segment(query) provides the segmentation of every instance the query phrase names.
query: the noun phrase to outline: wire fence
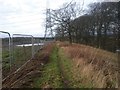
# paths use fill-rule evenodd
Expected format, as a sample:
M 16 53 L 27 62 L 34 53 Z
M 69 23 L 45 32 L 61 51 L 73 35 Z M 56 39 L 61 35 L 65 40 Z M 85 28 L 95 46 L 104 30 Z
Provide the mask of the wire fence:
M 13 72 L 19 68 L 27 61 L 34 57 L 35 53 L 37 53 L 39 49 L 40 50 L 43 46 L 44 44 L 42 39 L 38 37 L 33 37 L 32 35 L 18 34 L 14 34 L 11 36 L 9 32 L 0 31 L 0 38 L 2 43 L 1 46 L 0 50 L 2 62 L 1 61 L 2 65 L 2 79 L 6 78 L 11 72 Z
M 12 47 L 11 45 L 12 51 L 12 60 L 11 64 L 12 66 L 11 65 L 12 70 L 15 70 L 25 63 L 25 62 L 33 57 L 35 52 L 34 51 L 34 39 L 32 35 L 28 35 L 18 34 L 13 34 L 12 37 L 12 41 L 11 39 L 12 43 Z
M 43 40 L 42 40 L 38 38 L 34 38 L 34 52 L 38 52 L 38 50 L 40 50 L 43 46 L 44 45 Z

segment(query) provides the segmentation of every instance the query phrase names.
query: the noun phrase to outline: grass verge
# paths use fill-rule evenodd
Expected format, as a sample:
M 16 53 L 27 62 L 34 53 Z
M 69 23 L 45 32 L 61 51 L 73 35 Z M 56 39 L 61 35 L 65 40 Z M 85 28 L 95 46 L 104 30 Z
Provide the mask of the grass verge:
M 118 81 L 117 83 L 118 76 L 117 78 L 118 72 L 118 68 L 116 63 L 111 61 L 116 61 L 116 55 L 113 53 L 103 51 L 100 49 L 98 49 L 91 47 L 83 45 L 77 44 L 70 45 L 62 43 L 58 43 L 59 46 L 61 47 L 62 51 L 60 56 L 65 56 L 65 55 L 69 57 L 73 64 L 70 72 L 73 72 L 74 80 L 73 80 L 76 84 L 74 85 L 79 86 L 90 88 L 88 87 L 101 88 L 117 88 L 118 86 Z M 60 60 L 63 62 L 63 59 Z M 71 79 L 70 83 L 72 81 Z M 73 82 L 72 86 L 74 84 Z M 64 51 L 64 55 L 63 53 Z M 67 75 L 67 72 L 66 73 Z M 76 83 L 77 82 L 79 83 Z M 81 85 L 78 85 L 79 84 Z
M 64 79 L 64 81 L 67 87 L 70 88 L 92 88 L 92 85 L 89 83 L 84 84 L 86 83 L 82 84 L 84 83 L 82 83 L 83 77 L 82 78 L 79 72 L 76 68 L 72 60 L 73 59 L 71 59 L 67 56 L 65 55 L 63 50 L 61 49 L 59 49 L 59 60 L 60 66 Z
M 82 78 L 80 74 L 77 70 L 73 63 L 72 59 L 71 59 L 65 55 L 64 50 L 56 46 L 55 46 L 50 56 L 50 59 L 48 63 L 44 65 L 43 70 L 42 68 L 42 73 L 40 77 L 35 78 L 33 84 L 34 82 L 33 87 L 36 88 L 92 88 L 92 85 L 89 83 L 84 83 L 84 84 L 82 83 L 83 77 Z

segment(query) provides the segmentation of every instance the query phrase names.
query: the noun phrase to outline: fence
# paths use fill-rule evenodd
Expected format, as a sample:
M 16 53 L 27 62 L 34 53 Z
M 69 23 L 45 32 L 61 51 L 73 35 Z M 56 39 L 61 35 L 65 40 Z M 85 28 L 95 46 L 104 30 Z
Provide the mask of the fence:
M 2 72 L 3 70 L 2 74 L 4 75 L 2 75 L 4 79 L 5 75 L 6 77 L 5 72 L 7 74 L 10 70 L 12 57 L 11 56 L 11 46 L 10 39 L 11 41 L 10 33 L 2 31 L 0 31 L 0 33 L 2 37 L 1 36 L 2 42 L 2 53 L 1 51 L 2 55 L 1 53 L 2 57 Z
M 34 37 L 34 52 L 36 52 L 41 49 L 43 45 L 44 45 L 43 40 L 40 39 L 36 37 L 35 39 Z
M 12 41 L 11 39 L 12 43 L 12 47 L 11 45 L 12 51 L 12 64 L 11 62 L 12 66 L 11 68 L 13 69 L 11 70 L 15 70 L 25 63 L 26 61 L 27 60 L 33 57 L 35 52 L 34 51 L 34 39 L 32 35 L 28 35 L 18 34 L 13 34 L 12 37 Z
M 0 89 L 2 89 L 2 39 L 0 37 Z
M 34 55 L 41 47 L 42 49 L 42 45 L 44 45 L 41 39 L 42 38 L 36 38 L 31 35 L 19 34 L 13 34 L 11 37 L 10 33 L 2 31 L 0 31 L 1 38 L 2 43 L 1 47 L 2 45 L 1 49 L 0 47 L 1 51 L 0 53 L 3 53 L 1 54 L 2 60 L 1 59 L 2 63 L 2 79 L 3 79 L 12 72 L 16 70 L 20 67 L 28 60 L 34 57 Z
M 119 49 L 115 51 L 117 52 L 118 65 L 119 70 L 120 70 L 120 50 Z M 118 88 L 120 88 L 120 74 L 119 76 L 120 72 L 120 71 L 117 72 L 119 73 L 118 76 Z

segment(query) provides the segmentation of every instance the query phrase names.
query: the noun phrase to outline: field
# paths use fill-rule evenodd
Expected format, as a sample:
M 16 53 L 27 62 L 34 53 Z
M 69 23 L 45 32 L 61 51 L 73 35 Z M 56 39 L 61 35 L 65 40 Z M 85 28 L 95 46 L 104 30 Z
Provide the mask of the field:
M 13 55 L 10 55 L 9 57 L 9 50 L 7 48 L 3 48 L 2 55 L 2 60 L 3 58 L 2 62 L 2 66 L 3 70 L 2 69 L 3 73 L 1 74 L 3 74 L 3 78 L 7 76 L 8 74 L 8 72 L 9 74 L 11 70 L 12 72 L 18 68 L 28 60 L 31 59 L 32 54 L 31 47 L 23 47 L 25 48 L 21 47 L 15 47 L 13 51 Z M 11 59 L 12 57 L 12 61 Z
M 45 46 L 35 54 L 34 58 L 29 60 L 16 71 L 12 73 L 6 78 L 3 81 L 3 87 L 21 88 L 25 87 L 34 88 L 117 88 L 118 86 L 118 74 L 117 57 L 115 53 L 113 53 L 99 49 L 88 46 L 87 46 L 80 44 L 71 44 L 73 45 L 63 42 L 55 42 Z

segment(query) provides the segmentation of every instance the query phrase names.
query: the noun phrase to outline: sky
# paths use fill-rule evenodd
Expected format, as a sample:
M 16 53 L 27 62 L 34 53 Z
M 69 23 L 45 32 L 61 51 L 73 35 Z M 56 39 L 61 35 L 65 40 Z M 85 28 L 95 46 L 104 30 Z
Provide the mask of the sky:
M 27 34 L 32 35 L 37 37 L 41 37 L 44 36 L 45 26 L 45 16 L 46 18 L 45 13 L 46 7 L 49 8 L 54 9 L 61 8 L 59 7 L 63 5 L 63 3 L 69 2 L 73 1 L 71 0 L 0 0 L 0 31 L 4 31 L 8 32 L 12 35 L 13 34 Z M 92 2 L 96 2 L 96 0 L 84 0 L 84 7 L 88 6 L 86 5 Z M 83 3 L 83 0 L 73 0 L 74 1 Z

